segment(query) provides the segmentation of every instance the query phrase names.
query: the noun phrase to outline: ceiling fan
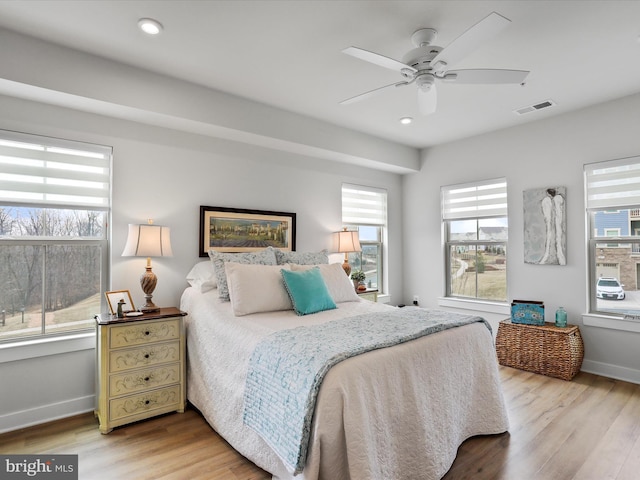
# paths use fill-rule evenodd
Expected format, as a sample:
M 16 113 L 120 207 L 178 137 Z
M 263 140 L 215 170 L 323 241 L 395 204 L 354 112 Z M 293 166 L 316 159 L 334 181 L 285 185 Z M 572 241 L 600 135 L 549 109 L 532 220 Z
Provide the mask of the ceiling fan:
M 393 70 L 401 74 L 405 79 L 347 99 L 339 103 L 344 105 L 363 100 L 387 90 L 415 83 L 418 88 L 418 102 L 420 113 L 427 115 L 435 112 L 437 103 L 436 81 L 442 81 L 466 84 L 522 84 L 529 73 L 523 70 L 477 69 L 449 70 L 449 65 L 454 65 L 486 40 L 497 34 L 509 24 L 510 20 L 494 11 L 482 20 L 474 25 L 444 48 L 432 44 L 437 35 L 437 31 L 430 28 L 421 28 L 410 37 L 415 47 L 402 57 L 402 61 L 397 60 L 353 46 L 346 48 L 342 52 L 373 64 Z

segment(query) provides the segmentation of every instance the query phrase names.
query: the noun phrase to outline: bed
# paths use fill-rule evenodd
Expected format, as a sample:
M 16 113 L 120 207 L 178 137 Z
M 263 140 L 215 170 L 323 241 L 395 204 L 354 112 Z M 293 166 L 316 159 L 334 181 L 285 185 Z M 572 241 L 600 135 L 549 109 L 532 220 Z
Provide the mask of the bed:
M 282 274 L 281 269 L 319 269 L 311 266 L 299 267 L 241 267 L 230 261 L 225 264 L 229 278 L 230 301 L 220 301 L 221 285 L 213 281 L 205 288 L 202 282 L 192 281 L 181 297 L 181 309 L 188 313 L 186 319 L 188 364 L 187 375 L 188 400 L 199 410 L 211 426 L 239 452 L 260 467 L 272 474 L 274 479 L 329 480 L 352 479 L 439 479 L 448 471 L 462 442 L 471 436 L 502 433 L 508 430 L 508 421 L 500 384 L 492 336 L 487 324 L 481 320 L 455 317 L 464 320 L 460 325 L 422 336 L 412 337 L 392 346 L 370 349 L 334 363 L 321 378 L 304 441 L 302 464 L 296 465 L 266 436 L 247 420 L 247 397 L 255 354 L 266 341 L 302 329 L 336 330 L 341 325 L 379 316 L 422 315 L 416 307 L 399 308 L 363 300 L 353 293 L 353 287 L 338 267 L 322 266 L 322 276 L 335 306 L 307 315 L 296 314 L 297 304 L 284 310 L 263 311 L 265 302 L 276 308 L 292 298 L 286 288 L 278 293 L 270 286 Z

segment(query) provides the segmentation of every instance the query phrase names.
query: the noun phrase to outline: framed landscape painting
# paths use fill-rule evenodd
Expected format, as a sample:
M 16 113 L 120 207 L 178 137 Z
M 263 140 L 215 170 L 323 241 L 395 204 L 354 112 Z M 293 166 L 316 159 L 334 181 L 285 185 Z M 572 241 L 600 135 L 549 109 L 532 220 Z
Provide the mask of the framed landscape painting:
M 295 251 L 296 217 L 295 213 L 202 206 L 200 206 L 200 228 L 199 257 L 206 257 L 210 249 L 222 252 L 247 252 L 260 250 L 269 246 L 286 251 Z

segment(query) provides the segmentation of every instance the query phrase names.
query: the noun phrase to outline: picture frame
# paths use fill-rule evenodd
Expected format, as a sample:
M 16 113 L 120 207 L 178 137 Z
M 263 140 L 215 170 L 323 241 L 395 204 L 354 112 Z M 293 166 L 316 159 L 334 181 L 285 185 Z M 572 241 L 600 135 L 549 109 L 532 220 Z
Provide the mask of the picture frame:
M 549 265 L 567 265 L 567 235 L 566 212 L 567 190 L 565 186 L 549 186 L 542 188 L 537 188 L 523 191 L 524 260 L 526 264 Z
M 123 313 L 131 312 L 136 310 L 129 290 L 118 290 L 114 291 L 104 292 L 109 306 L 110 312 L 113 316 L 117 314 L 117 308 L 118 304 L 121 299 L 125 300 L 125 303 L 123 305 Z
M 295 251 L 296 227 L 296 213 L 206 206 L 200 206 L 199 257 L 206 257 L 210 249 L 222 252 L 249 252 L 261 250 L 269 246 L 286 251 Z

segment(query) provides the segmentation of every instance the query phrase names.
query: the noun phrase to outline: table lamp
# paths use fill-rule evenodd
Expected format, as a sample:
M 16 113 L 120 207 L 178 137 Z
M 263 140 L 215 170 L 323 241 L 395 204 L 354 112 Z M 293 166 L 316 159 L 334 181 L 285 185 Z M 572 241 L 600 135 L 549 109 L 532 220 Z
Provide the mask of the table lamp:
M 152 295 L 157 283 L 157 276 L 152 272 L 151 261 L 151 257 L 164 257 L 173 256 L 170 241 L 170 228 L 158 225 L 153 225 L 153 221 L 150 219 L 148 224 L 128 224 L 128 237 L 123 251 L 121 256 L 130 256 L 147 257 L 146 271 L 140 278 L 141 287 L 145 295 L 145 304 L 140 310 L 143 312 L 155 312 L 161 310 L 152 301 Z
M 345 254 L 344 261 L 342 266 L 348 277 L 351 272 L 351 267 L 348 261 L 348 254 L 352 252 L 358 252 L 362 251 L 359 239 L 359 233 L 356 231 L 347 231 L 347 227 L 344 227 L 343 231 L 333 233 L 334 251 L 336 252 Z

